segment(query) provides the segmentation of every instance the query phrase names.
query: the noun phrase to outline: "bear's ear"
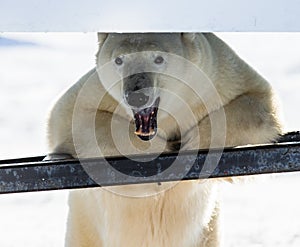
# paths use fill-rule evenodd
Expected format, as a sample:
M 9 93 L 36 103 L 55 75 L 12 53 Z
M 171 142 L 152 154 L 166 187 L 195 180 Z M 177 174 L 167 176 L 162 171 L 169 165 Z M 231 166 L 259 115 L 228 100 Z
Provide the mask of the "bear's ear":
M 191 42 L 194 42 L 195 38 L 196 40 L 197 33 L 181 33 L 182 38 Z
M 99 47 L 101 47 L 106 39 L 108 35 L 108 33 L 100 33 L 96 34 L 98 35 L 98 41 Z

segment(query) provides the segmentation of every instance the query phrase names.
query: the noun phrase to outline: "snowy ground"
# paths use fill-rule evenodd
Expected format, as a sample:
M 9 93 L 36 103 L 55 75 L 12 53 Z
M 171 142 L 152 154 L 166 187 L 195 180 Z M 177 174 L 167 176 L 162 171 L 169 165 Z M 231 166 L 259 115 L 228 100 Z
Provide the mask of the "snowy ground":
M 96 35 L 75 33 L 67 34 L 37 33 L 33 34 L 23 33 L 1 33 L 0 39 L 0 159 L 39 155 L 46 154 L 45 130 L 46 114 L 53 101 L 63 91 L 94 66 L 94 55 L 96 51 Z M 247 247 L 270 246 L 275 247 L 300 246 L 300 200 L 296 191 L 300 184 L 300 174 L 277 176 L 271 179 L 263 179 L 253 183 L 242 185 L 225 185 L 222 194 L 223 199 L 224 231 L 225 247 Z M 300 101 L 298 95 L 300 88 L 300 34 L 280 33 L 258 33 L 254 34 L 246 33 L 223 33 L 219 35 L 225 40 L 247 61 L 266 78 L 270 81 L 280 97 L 287 130 L 300 130 L 300 118 L 296 111 Z M 7 247 L 25 246 L 36 247 L 59 247 L 63 245 L 67 208 L 66 204 L 67 196 L 67 191 L 7 195 L 0 195 L 0 246 Z

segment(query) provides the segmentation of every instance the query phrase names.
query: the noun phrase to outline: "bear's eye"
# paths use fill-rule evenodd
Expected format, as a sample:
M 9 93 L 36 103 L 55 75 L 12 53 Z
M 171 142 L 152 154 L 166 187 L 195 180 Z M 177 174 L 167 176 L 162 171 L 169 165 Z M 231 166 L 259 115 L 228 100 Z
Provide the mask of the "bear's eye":
M 118 57 L 115 59 L 115 63 L 118 65 L 122 65 L 123 63 L 123 62 L 122 58 Z
M 164 62 L 164 58 L 161 56 L 157 56 L 154 61 L 155 64 L 162 64 Z

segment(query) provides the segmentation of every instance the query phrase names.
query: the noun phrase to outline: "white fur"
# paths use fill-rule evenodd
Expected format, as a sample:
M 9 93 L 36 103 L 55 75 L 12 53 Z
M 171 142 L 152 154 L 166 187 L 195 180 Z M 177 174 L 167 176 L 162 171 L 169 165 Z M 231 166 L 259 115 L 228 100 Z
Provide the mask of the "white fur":
M 125 154 L 170 151 L 170 141 L 181 129 L 183 149 L 207 148 L 211 146 L 211 119 L 214 119 L 215 142 L 212 146 L 220 146 L 224 140 L 226 146 L 263 143 L 275 140 L 281 131 L 270 85 L 243 61 L 223 42 L 212 34 L 99 34 L 99 50 L 97 58 L 98 69 L 91 70 L 67 91 L 58 101 L 52 110 L 49 122 L 49 145 L 51 153 L 67 153 L 79 158 Z M 104 189 L 91 189 L 72 191 L 70 195 L 70 207 L 66 245 L 71 247 L 114 246 L 158 246 L 187 247 L 198 246 L 215 247 L 220 245 L 218 214 L 218 203 L 215 188 L 216 180 L 188 182 L 123 186 Z M 189 78 L 186 85 L 180 80 L 167 75 L 159 75 L 155 78 L 161 97 L 160 111 L 158 116 L 159 130 L 157 136 L 149 142 L 141 141 L 134 133 L 134 126 L 130 112 L 122 102 L 121 85 L 117 83 L 112 89 L 105 83 L 101 83 L 100 79 L 105 77 L 99 68 L 119 55 L 118 44 L 126 38 L 125 50 L 128 54 L 147 50 L 146 41 L 154 40 L 162 50 L 187 60 L 187 66 L 175 67 L 179 77 Z M 197 69 L 201 69 L 213 84 L 209 86 L 200 83 L 187 73 L 190 61 Z M 222 118 L 224 111 L 226 118 L 226 132 L 222 134 Z M 218 98 L 214 96 L 211 86 L 217 90 Z M 146 59 L 146 55 L 141 57 Z

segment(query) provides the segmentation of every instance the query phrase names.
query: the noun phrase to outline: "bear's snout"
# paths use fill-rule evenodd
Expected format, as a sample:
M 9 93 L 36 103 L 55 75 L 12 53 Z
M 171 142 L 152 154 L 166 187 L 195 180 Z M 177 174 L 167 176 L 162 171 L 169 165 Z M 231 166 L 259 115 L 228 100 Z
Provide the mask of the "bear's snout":
M 126 88 L 130 91 L 136 91 L 141 89 L 146 88 L 153 86 L 152 80 L 150 74 L 151 73 L 136 73 L 138 74 L 133 74 L 129 76 L 124 79 L 124 84 Z
M 147 105 L 152 102 L 149 102 L 150 98 L 154 98 L 153 97 L 149 97 L 153 94 L 153 86 L 154 86 L 152 77 L 151 77 L 150 73 L 137 73 L 124 78 L 124 93 L 125 99 L 129 106 L 133 107 L 134 108 L 142 108 L 147 106 Z

